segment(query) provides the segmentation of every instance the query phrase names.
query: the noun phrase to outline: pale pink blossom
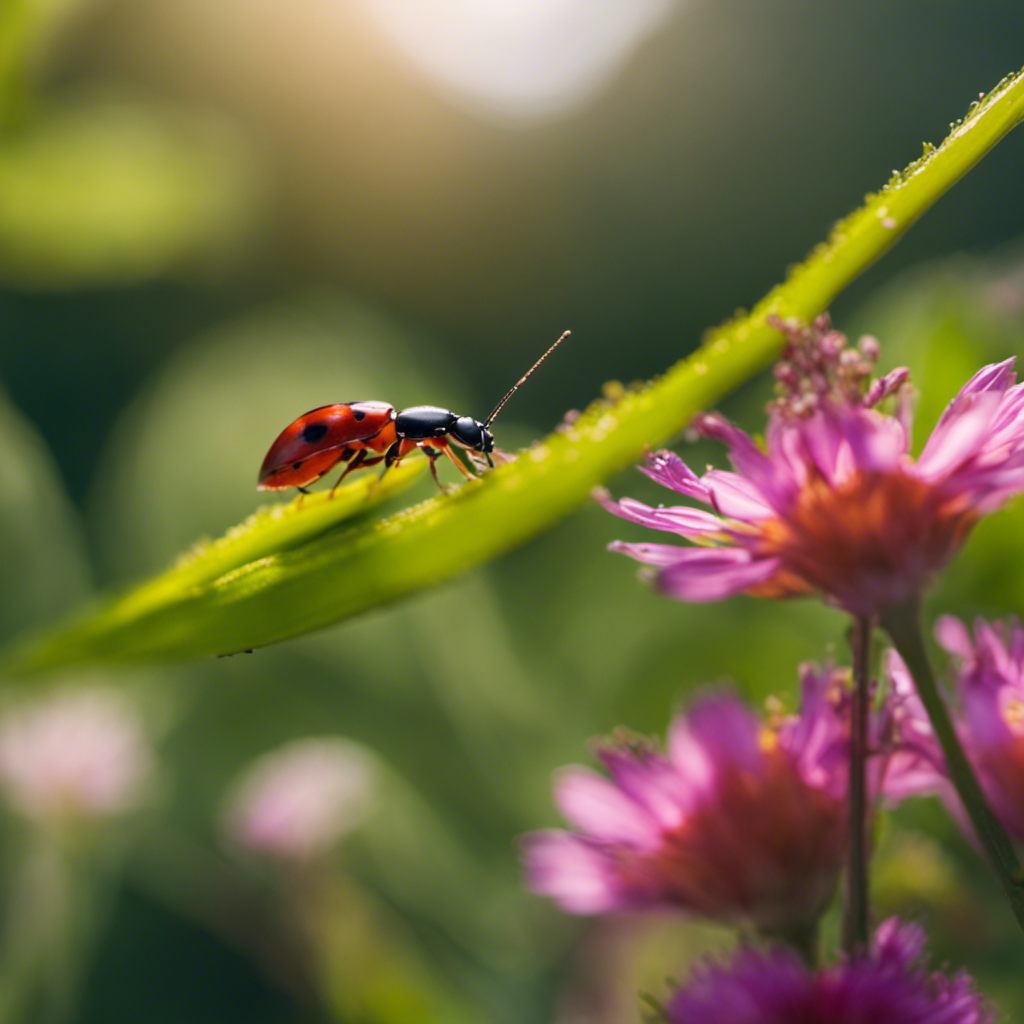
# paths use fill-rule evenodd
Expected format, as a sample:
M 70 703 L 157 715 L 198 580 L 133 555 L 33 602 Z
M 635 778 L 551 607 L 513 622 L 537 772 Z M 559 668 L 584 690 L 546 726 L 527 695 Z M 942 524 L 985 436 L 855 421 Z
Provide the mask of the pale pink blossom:
M 371 808 L 373 792 L 373 769 L 370 756 L 361 746 L 342 738 L 302 738 L 258 758 L 237 782 L 226 804 L 223 821 L 227 838 L 236 846 L 286 861 L 304 862 L 326 854 L 344 835 L 360 825 Z
M 0 787 L 11 806 L 40 824 L 58 824 L 118 815 L 138 807 L 148 795 L 155 771 L 154 754 L 138 711 L 121 692 L 108 689 L 69 690 L 11 709 L 0 720 Z

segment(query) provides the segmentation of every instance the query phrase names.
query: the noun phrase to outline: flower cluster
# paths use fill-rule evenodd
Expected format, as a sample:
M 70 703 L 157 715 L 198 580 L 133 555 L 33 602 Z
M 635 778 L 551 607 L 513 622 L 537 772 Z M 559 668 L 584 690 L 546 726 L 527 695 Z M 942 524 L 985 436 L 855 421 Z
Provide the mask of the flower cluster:
M 938 640 L 958 661 L 959 723 L 952 724 L 915 623 L 921 593 L 964 542 L 976 522 L 1024 489 L 1024 385 L 1016 385 L 1012 359 L 981 369 L 949 404 L 916 460 L 911 453 L 910 388 L 905 368 L 871 379 L 880 348 L 872 337 L 852 347 L 824 316 L 808 327 L 782 323 L 788 341 L 762 446 L 717 413 L 697 417 L 696 432 L 727 445 L 734 472 L 710 469 L 699 477 L 674 452 L 658 451 L 641 467 L 650 479 L 709 508 L 650 505 L 598 491 L 596 500 L 620 518 L 688 539 L 695 545 L 615 542 L 611 547 L 653 567 L 658 588 L 681 601 L 708 602 L 742 594 L 775 598 L 816 595 L 854 616 L 858 673 L 804 668 L 800 713 L 761 720 L 731 695 L 705 696 L 671 723 L 665 754 L 646 741 L 618 737 L 597 748 L 609 778 L 579 767 L 564 770 L 555 785 L 556 802 L 575 830 L 538 832 L 524 842 L 529 885 L 576 915 L 668 908 L 744 927 L 799 949 L 742 947 L 727 960 L 698 967 L 664 1009 L 670 1024 L 875 1024 L 989 1024 L 994 1018 L 966 977 L 931 974 L 920 966 L 924 939 L 919 929 L 892 920 L 881 926 L 869 948 L 868 861 L 872 805 L 924 793 L 939 793 L 983 847 L 1022 923 L 1024 908 L 1014 884 L 1016 858 L 986 809 L 982 789 L 1011 833 L 1024 839 L 1024 627 L 977 624 L 973 638 L 957 620 L 940 620 Z M 843 960 L 813 969 L 815 929 L 847 866 Z M 885 685 L 876 691 L 867 672 L 870 631 L 880 624 L 898 649 L 885 652 Z M 975 782 L 961 743 L 979 774 L 982 788 Z

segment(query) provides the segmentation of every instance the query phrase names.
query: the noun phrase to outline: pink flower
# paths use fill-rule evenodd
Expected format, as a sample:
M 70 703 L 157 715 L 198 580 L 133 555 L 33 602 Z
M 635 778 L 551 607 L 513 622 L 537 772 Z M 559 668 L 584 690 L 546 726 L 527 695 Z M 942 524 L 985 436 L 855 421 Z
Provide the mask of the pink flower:
M 224 825 L 227 836 L 237 846 L 286 861 L 302 863 L 327 853 L 342 836 L 362 823 L 371 805 L 373 773 L 369 755 L 357 744 L 338 738 L 312 738 L 295 741 L 259 758 L 237 782 L 224 810 Z
M 813 971 L 792 952 L 785 949 L 761 950 L 743 947 L 721 963 L 708 962 L 697 968 L 665 1008 L 670 1024 L 878 1024 L 992 1024 L 996 1019 L 965 973 L 952 976 L 926 971 L 920 964 L 925 943 L 922 929 L 890 919 L 877 929 L 871 956 Z
M 143 802 L 154 773 L 154 756 L 139 714 L 123 695 L 113 690 L 97 689 L 61 692 L 6 713 L 0 723 L 0 787 L 11 804 L 23 814 L 41 824 L 65 824 L 108 817 L 130 811 Z
M 705 696 L 671 723 L 666 755 L 641 741 L 615 740 L 597 751 L 612 779 L 578 767 L 566 769 L 557 779 L 555 794 L 561 811 L 579 832 L 553 830 L 526 837 L 525 858 L 529 887 L 556 900 L 568 912 L 587 915 L 626 909 L 677 908 L 725 922 L 750 921 L 763 930 L 777 931 L 814 923 L 830 902 L 847 850 L 848 699 L 840 672 L 804 667 L 800 715 L 760 722 L 746 706 L 728 694 Z M 884 708 L 873 717 L 869 785 L 875 795 L 883 789 L 892 745 L 890 715 Z
M 959 729 L 965 749 L 994 812 L 1010 832 L 1019 839 L 1024 839 L 1024 627 L 1016 621 L 990 623 L 980 618 L 976 620 L 973 637 L 962 622 L 952 617 L 944 617 L 936 625 L 936 635 L 941 645 L 954 656 L 957 666 L 955 677 L 959 711 Z M 965 819 L 960 803 L 943 789 L 943 795 L 955 816 L 964 825 Z
M 819 593 L 854 614 L 868 616 L 908 603 L 959 549 L 975 522 L 1024 488 L 1024 385 L 1014 385 L 1013 359 L 984 368 L 970 380 L 948 406 L 916 462 L 910 455 L 910 421 L 905 368 L 872 383 L 868 380 L 878 343 L 865 338 L 858 352 L 821 317 L 810 330 L 788 327 L 788 357 L 776 370 L 782 397 L 771 406 L 764 448 L 716 413 L 695 420 L 699 433 L 726 443 L 736 472 L 710 470 L 699 478 L 674 454 L 664 450 L 648 458 L 642 470 L 659 484 L 712 507 L 712 512 L 680 506 L 654 508 L 628 498 L 615 502 L 603 491 L 595 495 L 606 509 L 623 518 L 696 541 L 698 546 L 615 542 L 610 548 L 657 567 L 657 585 L 680 601 L 709 602 L 741 593 L 773 597 Z M 884 415 L 873 407 L 888 396 L 897 395 L 897 415 Z

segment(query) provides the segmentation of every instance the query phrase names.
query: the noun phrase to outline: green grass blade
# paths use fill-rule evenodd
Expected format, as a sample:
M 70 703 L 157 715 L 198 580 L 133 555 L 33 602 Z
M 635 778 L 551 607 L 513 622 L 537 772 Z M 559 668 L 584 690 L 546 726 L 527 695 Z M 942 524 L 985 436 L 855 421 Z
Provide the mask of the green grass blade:
M 331 516 L 312 502 L 293 518 L 271 512 L 244 528 L 245 542 L 226 540 L 192 561 L 8 653 L 2 670 L 13 673 L 105 661 L 184 659 L 236 652 L 281 641 L 334 623 L 446 580 L 511 548 L 548 527 L 586 499 L 592 487 L 640 458 L 645 448 L 676 436 L 697 411 L 710 406 L 777 357 L 781 339 L 765 320 L 773 314 L 809 319 L 823 310 L 844 287 L 891 246 L 942 195 L 1024 117 L 1024 72 L 1006 78 L 955 127 L 942 145 L 927 152 L 836 227 L 830 237 L 747 315 L 712 331 L 700 349 L 650 385 L 592 405 L 571 427 L 554 433 L 507 464 L 449 495 L 438 497 L 383 520 L 329 528 L 310 519 L 310 535 L 300 536 L 306 516 Z M 294 532 L 279 533 L 285 521 Z

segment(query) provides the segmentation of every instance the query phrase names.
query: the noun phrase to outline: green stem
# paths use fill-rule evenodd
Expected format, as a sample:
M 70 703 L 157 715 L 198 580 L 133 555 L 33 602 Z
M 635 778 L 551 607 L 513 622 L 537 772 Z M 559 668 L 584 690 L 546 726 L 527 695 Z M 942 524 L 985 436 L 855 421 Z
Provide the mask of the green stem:
M 862 956 L 869 946 L 869 855 L 867 829 L 866 765 L 868 736 L 870 642 L 872 627 L 868 619 L 856 616 L 851 631 L 854 683 L 851 700 L 849 787 L 849 833 L 850 847 L 847 886 L 847 901 L 843 926 L 843 946 L 848 957 Z
M 979 783 L 962 747 L 945 702 L 939 690 L 922 638 L 919 608 L 916 601 L 882 614 L 882 625 L 908 668 L 944 755 L 950 778 L 965 808 L 974 831 L 992 870 L 1004 890 L 1011 909 L 1024 931 L 1024 872 L 1011 842 L 1002 826 L 990 810 Z

